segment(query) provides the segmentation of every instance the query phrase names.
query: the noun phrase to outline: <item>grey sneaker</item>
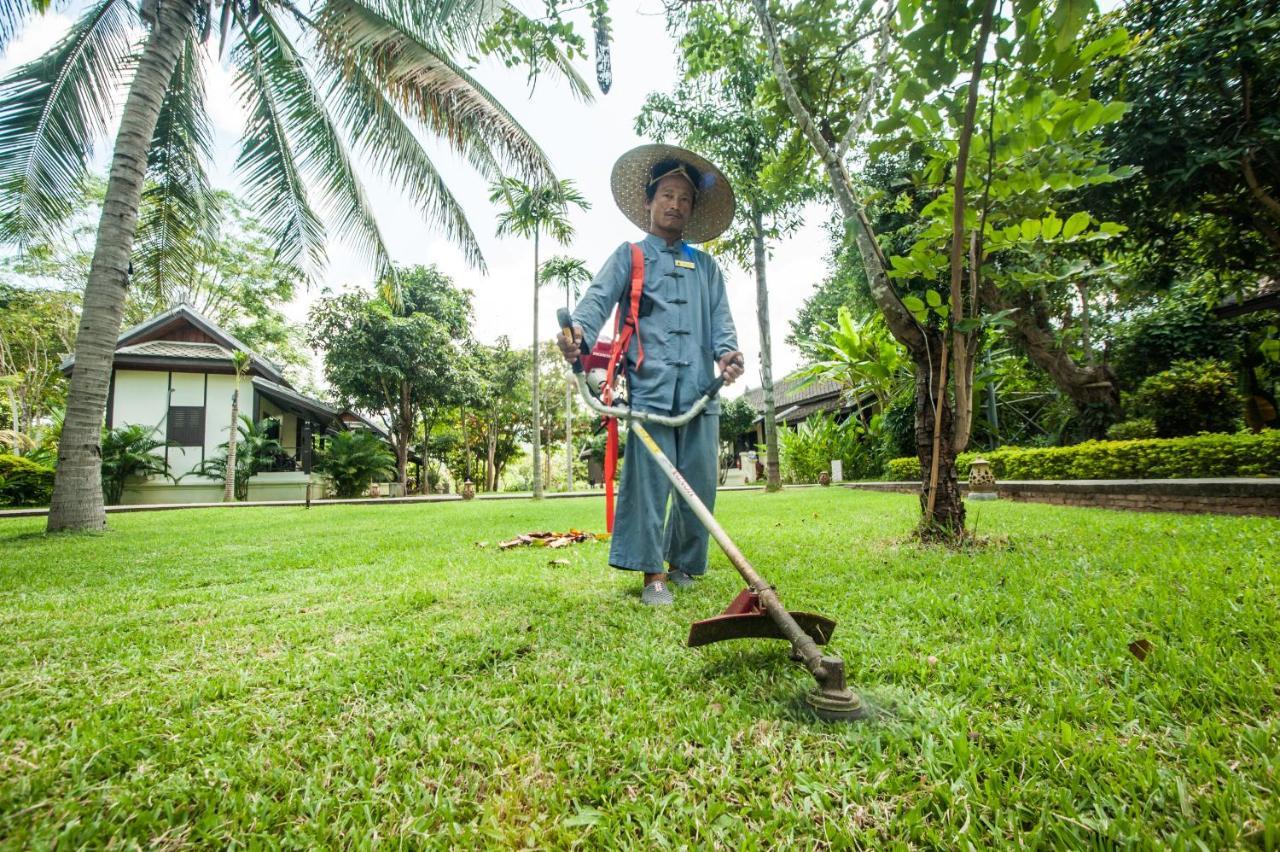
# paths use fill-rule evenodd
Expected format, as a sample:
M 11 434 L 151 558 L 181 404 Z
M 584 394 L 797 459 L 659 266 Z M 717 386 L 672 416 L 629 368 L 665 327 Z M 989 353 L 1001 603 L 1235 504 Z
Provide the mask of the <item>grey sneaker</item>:
M 646 605 L 653 606 L 670 605 L 674 603 L 674 596 L 667 584 L 661 580 L 656 580 L 644 586 L 641 595 L 641 602 Z
M 694 585 L 694 577 L 681 569 L 673 569 L 668 572 L 668 579 L 670 583 L 680 588 L 688 588 Z

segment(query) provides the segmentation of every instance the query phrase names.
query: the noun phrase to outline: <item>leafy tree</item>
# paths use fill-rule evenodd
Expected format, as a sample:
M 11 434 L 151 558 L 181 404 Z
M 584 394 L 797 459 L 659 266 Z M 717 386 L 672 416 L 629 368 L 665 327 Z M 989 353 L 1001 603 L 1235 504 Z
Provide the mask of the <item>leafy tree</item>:
M 374 434 L 365 430 L 359 429 L 351 431 L 343 431 L 326 439 L 317 455 L 316 468 L 332 479 L 337 497 L 346 499 L 356 497 L 363 493 L 374 480 L 393 475 L 397 469 L 396 457 L 388 450 L 385 443 Z
M 671 25 L 681 33 L 680 55 L 683 78 L 672 94 L 651 94 L 636 119 L 637 132 L 663 138 L 672 137 L 714 161 L 727 175 L 739 200 L 741 213 L 735 226 L 710 246 L 755 275 L 765 426 L 767 491 L 781 489 L 776 431 L 771 335 L 768 307 L 767 261 L 768 245 L 798 227 L 800 206 L 814 194 L 815 186 L 802 140 L 783 132 L 775 116 L 759 108 L 768 79 L 767 56 L 748 25 L 715 5 L 687 6 L 671 16 Z
M 519 454 L 521 440 L 531 440 L 531 399 L 525 392 L 531 388 L 526 380 L 532 358 L 528 350 L 513 350 L 504 336 L 494 346 L 478 345 L 475 349 L 477 384 L 472 402 L 477 427 L 483 439 L 484 491 L 496 491 L 503 469 L 510 460 Z
M 569 180 L 532 185 L 510 178 L 503 178 L 490 186 L 490 201 L 503 205 L 497 219 L 498 236 L 509 234 L 532 238 L 534 257 L 533 296 L 532 399 L 533 449 L 533 497 L 540 500 L 543 492 L 540 462 L 540 442 L 539 346 L 538 327 L 540 268 L 538 259 L 540 235 L 545 232 L 558 242 L 563 243 L 571 239 L 574 231 L 568 220 L 569 206 L 575 206 L 586 211 L 591 206 Z
M 1095 26 L 1096 34 L 1118 25 L 1136 36 L 1136 48 L 1109 60 L 1098 74 L 1102 94 L 1131 103 L 1124 120 L 1103 130 L 1111 160 L 1141 169 L 1136 179 L 1120 187 L 1103 186 L 1091 191 L 1091 203 L 1128 227 L 1124 242 L 1128 286 L 1141 293 L 1164 290 L 1178 281 L 1200 281 L 1215 287 L 1220 294 L 1254 284 L 1261 275 L 1273 275 L 1280 262 L 1280 55 L 1280 9 L 1270 0 L 1131 0 Z
M 582 259 L 560 255 L 548 259 L 542 266 L 541 279 L 544 284 L 554 282 L 564 289 L 566 310 L 572 311 L 573 305 L 580 293 L 580 285 L 589 282 L 592 276 Z M 565 386 L 566 482 L 566 491 L 572 491 L 574 487 L 573 417 L 575 386 L 572 381 L 566 381 Z M 552 360 L 557 360 L 557 352 L 552 352 Z M 563 365 L 561 370 L 568 371 L 568 365 Z
M 120 503 L 125 485 L 130 478 L 159 475 L 171 478 L 165 457 L 154 451 L 174 444 L 159 438 L 157 429 L 135 424 L 104 430 L 101 441 L 102 455 L 100 473 L 102 490 L 109 506 Z
M 356 292 L 322 298 L 313 305 L 309 316 L 310 342 L 323 353 L 324 375 L 336 394 L 349 405 L 370 412 L 380 412 L 389 428 L 399 483 L 407 486 L 407 459 L 418 429 L 420 413 L 451 404 L 457 391 L 458 341 L 465 337 L 471 318 L 470 292 L 456 289 L 449 278 L 434 267 L 415 266 L 399 273 L 401 296 L 398 307 L 388 302 L 385 294 L 372 297 Z
M 65 382 L 59 367 L 61 360 L 73 349 L 78 301 L 72 293 L 54 289 L 20 289 L 0 283 L 0 390 L 5 416 L 2 422 L 12 434 L 11 442 L 15 452 L 21 454 L 35 444 L 34 427 L 62 404 Z
M 1036 2 L 1018 3 L 1007 18 L 992 0 L 970 4 L 913 3 L 881 9 L 814 0 L 774 11 L 762 0 L 750 0 L 770 57 L 781 99 L 820 162 L 864 266 L 870 292 L 894 337 L 908 349 L 916 375 L 917 446 L 922 472 L 922 535 L 954 538 L 964 533 L 964 507 L 956 484 L 955 453 L 969 441 L 974 363 L 985 331 L 993 321 L 1008 321 L 1010 293 L 1025 293 L 1053 274 L 1059 247 L 1114 235 L 1119 229 L 1080 210 L 1060 218 L 1058 212 L 1075 190 L 1120 177 L 1098 161 L 1096 127 L 1123 116 L 1123 104 L 1104 104 L 1090 97 L 1090 61 L 1125 49 L 1123 32 L 1078 45 L 1075 38 L 1092 6 L 1063 0 L 1052 7 Z M 888 257 L 867 214 L 868 193 L 851 178 L 847 158 L 877 108 L 883 115 L 870 151 L 902 151 L 919 144 L 925 167 L 916 178 L 935 196 L 923 207 L 910 252 Z M 1012 321 L 1028 346 L 1065 375 L 1064 354 L 1023 311 Z M 836 64 L 844 79 L 813 74 L 814 60 L 843 54 L 857 58 Z M 902 78 L 882 87 L 896 50 L 906 62 Z M 874 47 L 859 51 L 858 44 L 874 37 Z M 984 71 L 991 71 L 990 88 L 983 88 Z M 988 61 L 987 43 L 993 44 L 994 61 Z
M 725 481 L 727 469 L 733 465 L 736 442 L 740 436 L 750 431 L 758 414 L 745 397 L 741 396 L 722 403 L 719 424 L 720 456 L 721 462 L 721 485 Z
M 506 164 L 528 179 L 549 180 L 550 170 L 540 149 L 491 95 L 451 59 L 475 49 L 492 11 L 488 4 L 369 5 L 365 0 L 317 0 L 304 4 L 218 2 L 97 0 L 47 54 L 10 72 L 0 86 L 0 240 L 27 243 L 69 217 L 93 145 L 112 125 L 116 89 L 127 89 L 84 298 L 49 529 L 101 529 L 105 523 L 98 477 L 99 429 L 105 407 L 112 352 L 119 333 L 136 239 L 144 263 L 132 270 L 140 281 L 180 277 L 189 269 L 211 196 L 204 166 L 211 148 L 200 68 L 204 43 L 216 29 L 236 74 L 236 91 L 249 117 L 238 165 L 255 208 L 284 261 L 324 262 L 326 231 L 312 201 L 321 199 L 329 219 L 373 261 L 381 280 L 392 277 L 390 261 L 350 153 L 364 154 L 364 161 L 419 201 L 425 214 L 479 265 L 482 259 L 469 225 L 413 131 L 418 127 L 442 138 L 492 180 Z M 0 31 L 12 32 L 31 8 L 22 3 L 0 4 Z M 535 61 L 564 70 L 561 52 L 549 48 Z M 139 221 L 144 193 L 156 197 L 149 218 Z

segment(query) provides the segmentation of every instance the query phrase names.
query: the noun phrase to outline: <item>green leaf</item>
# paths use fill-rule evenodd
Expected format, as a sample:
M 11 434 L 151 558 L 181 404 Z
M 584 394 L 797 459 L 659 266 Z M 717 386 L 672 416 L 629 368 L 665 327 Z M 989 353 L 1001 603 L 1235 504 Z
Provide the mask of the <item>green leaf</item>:
M 1040 236 L 1041 230 L 1041 223 L 1039 219 L 1027 219 L 1022 222 L 1020 227 L 1021 233 L 1021 238 L 1026 241 L 1031 241 L 1035 240 Z
M 928 306 L 932 308 L 937 308 L 943 303 L 940 295 L 937 291 L 930 289 L 925 292 L 925 300 Z
M 1073 238 L 1082 232 L 1088 225 L 1091 220 L 1089 214 L 1082 211 L 1073 214 L 1066 222 L 1062 231 L 1062 235 L 1064 239 L 1069 239 Z
M 912 313 L 924 313 L 926 309 L 925 303 L 919 298 L 913 295 L 905 295 L 902 300 L 905 307 Z
M 1042 238 L 1046 240 L 1051 240 L 1057 237 L 1063 228 L 1063 221 L 1055 215 L 1051 214 L 1042 220 L 1041 233 Z

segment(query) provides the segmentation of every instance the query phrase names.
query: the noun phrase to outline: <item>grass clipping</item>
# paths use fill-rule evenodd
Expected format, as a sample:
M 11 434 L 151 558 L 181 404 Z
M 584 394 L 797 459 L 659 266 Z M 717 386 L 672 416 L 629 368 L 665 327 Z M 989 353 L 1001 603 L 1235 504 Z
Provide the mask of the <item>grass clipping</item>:
M 505 550 L 522 546 L 546 547 L 555 549 L 586 541 L 605 541 L 610 537 L 606 534 L 595 534 L 574 529 L 564 532 L 557 532 L 547 531 L 522 534 L 514 538 L 500 543 L 498 548 Z

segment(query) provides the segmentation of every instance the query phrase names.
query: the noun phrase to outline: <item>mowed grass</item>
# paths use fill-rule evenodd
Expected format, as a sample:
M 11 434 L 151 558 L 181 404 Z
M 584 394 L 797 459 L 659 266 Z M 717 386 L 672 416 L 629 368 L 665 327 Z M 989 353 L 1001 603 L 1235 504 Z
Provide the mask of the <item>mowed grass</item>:
M 8 846 L 449 846 L 815 848 L 1021 844 L 1036 847 L 1276 848 L 1280 843 L 1280 622 L 1277 612 L 1277 520 L 1144 514 L 1005 503 L 970 504 L 970 518 L 991 544 L 965 553 L 920 547 L 908 540 L 919 507 L 914 497 L 811 489 L 722 495 L 718 517 L 791 608 L 821 611 L 840 621 L 832 647 L 873 712 L 869 720 L 845 726 L 814 722 L 799 700 L 812 683 L 779 643 L 757 641 L 684 649 L 689 622 L 721 610 L 741 585 L 718 550 L 709 577 L 664 611 L 639 606 L 636 577 L 606 568 L 606 543 L 498 552 L 498 541 L 535 529 L 602 528 L 601 500 L 185 511 L 111 516 L 107 535 L 45 538 L 40 520 L 0 521 L 0 844 Z M 1152 644 L 1144 662 L 1127 649 L 1138 638 Z

